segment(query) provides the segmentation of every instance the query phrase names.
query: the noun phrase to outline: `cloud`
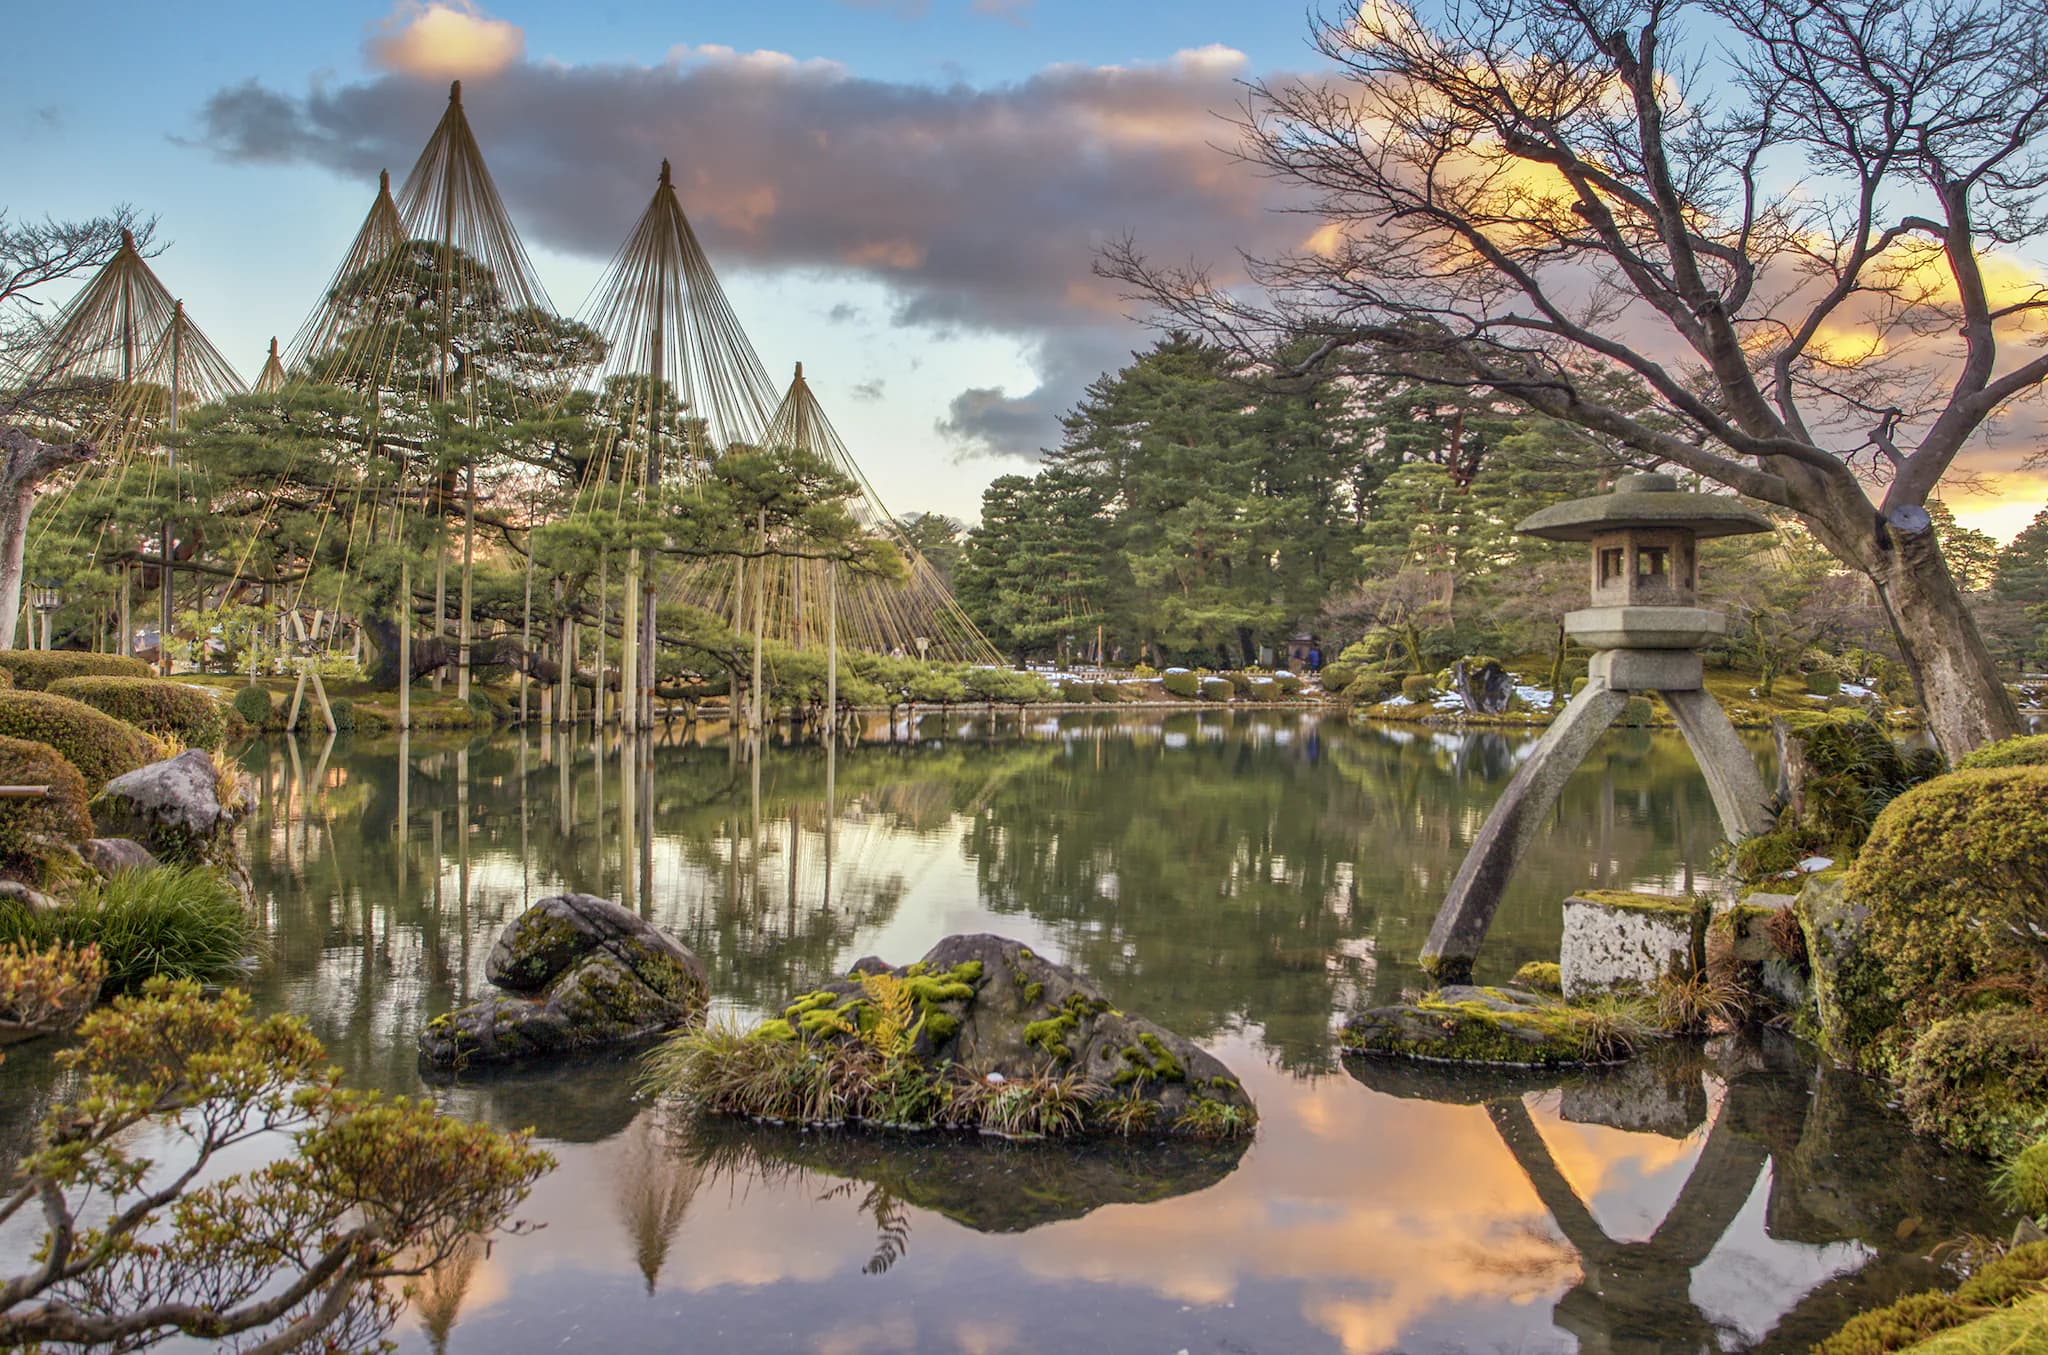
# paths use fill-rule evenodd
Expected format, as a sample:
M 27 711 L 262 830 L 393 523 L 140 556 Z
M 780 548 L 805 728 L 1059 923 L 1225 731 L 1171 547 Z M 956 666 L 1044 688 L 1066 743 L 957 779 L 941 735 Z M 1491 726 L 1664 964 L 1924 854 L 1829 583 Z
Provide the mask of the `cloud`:
M 374 66 L 394 73 L 439 79 L 494 75 L 518 60 L 524 52 L 524 30 L 508 21 L 490 18 L 470 0 L 398 0 L 392 11 L 365 42 L 365 54 Z
M 829 323 L 840 324 L 848 323 L 863 318 L 863 310 L 845 301 L 834 304 L 828 311 L 825 317 Z
M 850 392 L 853 399 L 864 402 L 874 402 L 882 399 L 885 392 L 885 383 L 883 379 L 874 378 L 856 384 Z
M 1012 85 L 943 87 L 860 78 L 834 62 L 688 46 L 657 65 L 509 64 L 465 101 L 495 178 L 521 230 L 533 241 L 593 258 L 609 258 L 644 203 L 655 164 L 670 156 L 684 203 L 717 267 L 812 271 L 881 283 L 891 301 L 890 322 L 938 333 L 974 332 L 1015 338 L 1034 355 L 1040 387 L 1018 393 L 991 387 L 959 392 L 938 424 L 968 450 L 1028 457 L 1057 442 L 1059 418 L 1096 374 L 1144 340 L 1112 285 L 1092 276 L 1102 246 L 1131 232 L 1156 256 L 1214 261 L 1283 251 L 1300 242 L 1302 222 L 1273 211 L 1279 189 L 1217 151 L 1236 134 L 1217 114 L 1236 107 L 1247 58 L 1224 46 L 1184 52 L 1162 61 L 1113 67 L 1056 65 Z M 442 107 L 441 91 L 396 74 L 289 96 L 251 82 L 219 91 L 200 109 L 201 141 L 229 161 L 309 161 L 367 180 L 382 166 L 409 166 Z

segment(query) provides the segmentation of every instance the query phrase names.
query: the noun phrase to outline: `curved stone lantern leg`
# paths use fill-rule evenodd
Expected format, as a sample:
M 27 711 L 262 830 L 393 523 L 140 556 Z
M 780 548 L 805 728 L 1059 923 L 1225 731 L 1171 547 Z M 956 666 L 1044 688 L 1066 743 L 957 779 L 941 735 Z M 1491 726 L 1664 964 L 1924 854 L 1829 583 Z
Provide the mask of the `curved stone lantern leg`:
M 1496 803 L 1463 860 L 1434 923 L 1422 957 L 1422 966 L 1442 983 L 1469 981 L 1472 965 L 1519 858 L 1549 819 L 1565 783 L 1627 704 L 1627 694 L 1590 680 L 1546 731 L 1528 759 L 1521 765 Z
M 1771 796 L 1748 750 L 1717 701 L 1704 688 L 1660 693 L 1702 770 L 1726 836 L 1731 842 L 1766 831 L 1772 824 Z

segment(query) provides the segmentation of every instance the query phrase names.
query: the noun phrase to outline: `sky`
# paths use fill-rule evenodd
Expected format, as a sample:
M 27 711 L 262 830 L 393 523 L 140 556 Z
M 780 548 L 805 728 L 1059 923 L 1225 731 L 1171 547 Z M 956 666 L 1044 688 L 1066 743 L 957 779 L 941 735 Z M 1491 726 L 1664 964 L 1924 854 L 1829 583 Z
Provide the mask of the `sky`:
M 1089 381 L 1149 342 L 1148 332 L 1091 266 L 1102 245 L 1130 233 L 1155 257 L 1221 263 L 1302 246 L 1316 223 L 1275 208 L 1275 190 L 1227 155 L 1242 80 L 1315 69 L 1305 6 L 1264 0 L 786 0 L 749 4 L 630 0 L 578 4 L 417 0 L 83 2 L 30 8 L 9 22 L 17 61 L 0 112 L 1 204 L 20 215 L 91 216 L 123 201 L 160 218 L 159 276 L 248 378 L 273 334 L 289 345 L 361 221 L 381 167 L 402 180 L 460 77 L 472 127 L 555 307 L 578 312 L 671 158 L 682 200 L 762 358 L 779 383 L 797 361 L 884 501 L 897 512 L 937 511 L 972 520 L 988 479 L 1032 468 Z M 1990 445 L 1972 452 L 1991 492 L 1951 495 L 1958 519 L 2009 539 L 2048 498 L 2048 476 L 2015 470 L 2027 449 Z M 90 79 L 66 54 L 91 43 Z

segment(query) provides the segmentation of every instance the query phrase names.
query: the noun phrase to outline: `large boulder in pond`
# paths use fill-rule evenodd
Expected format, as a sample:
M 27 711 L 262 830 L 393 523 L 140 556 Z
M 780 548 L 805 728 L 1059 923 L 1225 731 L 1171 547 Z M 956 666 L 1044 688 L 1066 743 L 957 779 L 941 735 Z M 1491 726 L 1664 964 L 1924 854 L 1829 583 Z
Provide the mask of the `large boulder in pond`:
M 100 836 L 133 840 L 162 862 L 184 865 L 213 865 L 241 875 L 232 833 L 249 800 L 239 773 L 224 777 L 209 753 L 195 748 L 112 778 L 88 806 L 93 823 Z
M 985 933 L 945 937 L 915 964 L 893 968 L 875 957 L 858 961 L 846 977 L 792 998 L 784 1009 L 782 1035 L 809 1040 L 862 1038 L 872 976 L 887 975 L 905 984 L 920 1010 L 912 1056 L 930 1069 L 953 1064 L 997 1084 L 1049 1074 L 1085 1079 L 1099 1107 L 1115 1101 L 1144 1101 L 1154 1104 L 1142 1121 L 1150 1130 L 1204 1137 L 1233 1137 L 1247 1131 L 1256 1114 L 1240 1082 L 1221 1062 L 1179 1034 L 1116 1007 L 1096 985 L 1014 940 Z
M 486 978 L 503 991 L 433 1020 L 418 1037 L 422 1061 L 432 1067 L 457 1068 L 475 1064 L 507 1063 L 637 1042 L 702 1018 L 709 991 L 703 965 L 691 951 L 622 906 L 587 894 L 565 894 L 542 899 L 505 927 L 486 961 Z

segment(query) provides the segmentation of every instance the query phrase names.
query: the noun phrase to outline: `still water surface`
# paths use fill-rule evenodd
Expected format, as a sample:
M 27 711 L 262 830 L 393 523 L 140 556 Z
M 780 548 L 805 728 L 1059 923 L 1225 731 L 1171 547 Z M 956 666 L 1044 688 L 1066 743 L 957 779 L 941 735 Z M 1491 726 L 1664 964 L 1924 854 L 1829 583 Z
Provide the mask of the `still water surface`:
M 1851 1310 L 1932 1281 L 1931 1247 L 1997 1222 L 1974 1213 L 1978 1169 L 1911 1140 L 1861 1081 L 1815 1068 L 1787 1041 L 1715 1046 L 1576 1081 L 1458 1077 L 1340 1059 L 1331 1032 L 1340 1013 L 1399 997 L 1450 873 L 1530 739 L 1349 726 L 1295 713 L 1075 714 L 997 727 L 950 717 L 837 755 L 801 747 L 738 763 L 724 746 L 505 736 L 463 745 L 422 739 L 256 744 L 245 757 L 261 793 L 246 845 L 272 948 L 255 984 L 260 1006 L 303 1013 L 356 1082 L 435 1097 L 449 1112 L 535 1129 L 561 1161 L 522 1212 L 544 1226 L 436 1274 L 400 1337 L 405 1350 L 780 1352 L 1524 1352 L 1801 1350 Z M 530 901 L 569 887 L 620 899 L 680 937 L 706 961 L 717 1011 L 751 1019 L 869 953 L 901 964 L 952 931 L 998 931 L 1081 968 L 1118 1001 L 1206 1044 L 1241 1076 L 1264 1116 L 1255 1142 L 1223 1148 L 1040 1145 L 669 1123 L 632 1095 L 627 1060 L 426 1087 L 413 1062 L 420 1026 L 478 993 L 491 940 Z M 1712 869 L 1712 805 L 1677 736 L 1615 730 L 1575 778 L 1494 925 L 1481 978 L 1557 953 L 1559 900 L 1575 886 L 1681 886 Z M 46 1055 L 0 1067 L 0 1156 L 12 1150 L 50 1087 Z

